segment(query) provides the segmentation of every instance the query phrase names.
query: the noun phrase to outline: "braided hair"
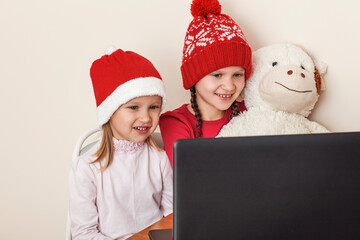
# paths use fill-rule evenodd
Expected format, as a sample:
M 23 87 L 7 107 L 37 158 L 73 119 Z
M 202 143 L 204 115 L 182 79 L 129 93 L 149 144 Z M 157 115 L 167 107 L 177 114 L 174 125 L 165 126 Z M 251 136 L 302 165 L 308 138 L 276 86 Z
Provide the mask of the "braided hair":
M 196 98 L 196 93 L 195 86 L 192 86 L 190 89 L 191 94 L 191 98 L 190 100 L 192 109 L 193 109 L 197 121 L 196 126 L 195 137 L 198 138 L 202 135 L 202 124 L 203 122 L 201 116 L 200 110 L 197 103 Z M 231 114 L 230 118 L 232 118 L 238 115 L 239 113 L 239 108 L 237 103 L 236 100 L 232 103 L 231 108 Z

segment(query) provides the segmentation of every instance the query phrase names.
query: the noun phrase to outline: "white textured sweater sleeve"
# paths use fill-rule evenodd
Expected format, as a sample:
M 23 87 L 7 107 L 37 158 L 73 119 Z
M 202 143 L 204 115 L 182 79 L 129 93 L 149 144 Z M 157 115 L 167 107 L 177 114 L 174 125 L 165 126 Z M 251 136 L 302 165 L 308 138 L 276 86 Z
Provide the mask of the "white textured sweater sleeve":
M 162 164 L 162 171 L 163 187 L 161 203 L 161 212 L 162 210 L 164 216 L 166 216 L 172 213 L 173 211 L 173 170 L 170 164 L 170 162 L 166 154 L 164 154 L 164 158 Z
M 89 163 L 80 157 L 73 162 L 69 177 L 69 196 L 70 200 L 69 209 L 71 220 L 71 224 L 72 240 L 111 240 L 113 239 L 102 234 L 98 229 L 98 213 L 96 205 L 96 192 L 95 177 Z

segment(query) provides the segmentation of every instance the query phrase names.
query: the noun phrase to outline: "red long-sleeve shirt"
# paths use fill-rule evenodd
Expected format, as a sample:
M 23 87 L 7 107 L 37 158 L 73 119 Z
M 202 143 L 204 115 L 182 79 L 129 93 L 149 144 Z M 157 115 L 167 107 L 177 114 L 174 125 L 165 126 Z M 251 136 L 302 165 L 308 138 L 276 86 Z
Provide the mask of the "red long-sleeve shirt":
M 187 104 L 185 104 L 180 107 L 172 111 L 164 112 L 160 117 L 159 125 L 162 137 L 164 143 L 164 147 L 172 166 L 173 164 L 173 145 L 176 140 L 182 139 L 195 138 L 196 118 L 187 108 Z M 202 138 L 209 138 L 217 136 L 222 127 L 230 121 L 231 117 L 231 107 L 225 113 L 222 118 L 214 121 L 203 121 L 202 126 Z M 242 112 L 247 110 L 243 101 L 238 103 L 239 107 L 239 111 Z

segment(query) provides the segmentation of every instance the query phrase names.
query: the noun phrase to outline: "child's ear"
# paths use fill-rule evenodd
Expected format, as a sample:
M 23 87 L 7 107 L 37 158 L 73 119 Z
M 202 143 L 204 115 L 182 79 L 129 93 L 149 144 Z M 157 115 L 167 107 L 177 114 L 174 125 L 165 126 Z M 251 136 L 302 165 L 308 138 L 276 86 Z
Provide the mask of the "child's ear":
M 315 61 L 315 65 L 321 77 L 321 89 L 319 90 L 323 91 L 326 90 L 326 87 L 324 79 L 324 75 L 326 74 L 327 70 L 327 66 L 328 66 L 325 62 L 321 61 Z

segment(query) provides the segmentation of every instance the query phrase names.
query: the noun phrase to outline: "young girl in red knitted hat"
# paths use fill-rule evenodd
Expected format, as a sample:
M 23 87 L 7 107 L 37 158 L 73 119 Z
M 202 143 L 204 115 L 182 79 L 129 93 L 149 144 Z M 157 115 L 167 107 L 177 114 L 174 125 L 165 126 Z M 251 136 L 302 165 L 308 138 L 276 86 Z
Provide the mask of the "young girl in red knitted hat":
M 117 239 L 125 239 L 172 212 L 172 169 L 165 152 L 158 147 L 151 137 L 158 124 L 160 112 L 166 102 L 163 82 L 158 72 L 147 59 L 133 52 L 128 51 L 124 52 L 120 49 L 93 62 L 90 72 L 97 105 L 99 122 L 103 131 L 102 140 L 74 161 L 70 172 L 69 185 L 71 229 L 73 240 L 80 239 L 100 239 L 104 240 Z
M 160 118 L 160 127 L 165 149 L 172 164 L 173 164 L 172 154 L 174 142 L 179 139 L 205 137 L 215 137 L 224 125 L 228 123 L 230 119 L 246 109 L 243 101 L 239 102 L 236 101 L 244 87 L 246 78 L 248 80 L 252 67 L 251 60 L 252 52 L 242 31 L 232 18 L 227 15 L 221 13 L 221 6 L 217 0 L 193 0 L 191 7 L 191 12 L 194 18 L 188 27 L 184 44 L 181 70 L 184 88 L 191 90 L 191 104 L 185 104 L 177 109 L 162 114 Z

